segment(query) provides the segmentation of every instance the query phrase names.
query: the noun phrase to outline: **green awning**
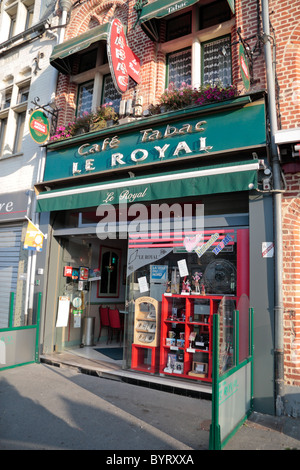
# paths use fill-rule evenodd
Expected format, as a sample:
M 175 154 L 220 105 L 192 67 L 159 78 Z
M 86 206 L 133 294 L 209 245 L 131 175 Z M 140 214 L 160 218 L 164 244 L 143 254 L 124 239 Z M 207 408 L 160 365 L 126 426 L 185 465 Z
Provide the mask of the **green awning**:
M 60 72 L 64 74 L 71 74 L 72 67 L 71 66 L 71 58 L 77 53 L 88 48 L 92 44 L 101 40 L 107 40 L 109 27 L 109 22 L 100 26 L 91 29 L 80 35 L 75 37 L 55 46 L 53 49 L 50 59 L 50 64 L 54 67 Z
M 157 42 L 159 38 L 157 23 L 160 19 L 177 12 L 185 9 L 199 2 L 199 0 L 157 0 L 149 4 L 143 5 L 139 20 L 140 24 L 145 33 L 152 39 Z M 235 13 L 234 0 L 228 0 L 228 3 L 231 9 L 233 14 Z
M 146 201 L 163 200 L 168 200 L 173 198 L 194 197 L 206 194 L 213 194 L 242 191 L 248 191 L 257 187 L 257 173 L 259 166 L 258 160 L 253 160 L 235 163 L 219 165 L 196 169 L 156 174 L 148 177 L 139 177 L 96 184 L 78 186 L 44 192 L 37 195 L 37 212 L 43 212 L 84 208 L 97 206 L 101 204 L 118 204 L 123 201 L 130 203 L 142 203 Z
M 141 22 L 144 22 L 154 18 L 161 18 L 186 8 L 193 5 L 193 4 L 198 3 L 199 0 L 186 0 L 182 1 L 174 0 L 157 0 L 153 2 L 144 6 L 142 12 L 140 19 Z

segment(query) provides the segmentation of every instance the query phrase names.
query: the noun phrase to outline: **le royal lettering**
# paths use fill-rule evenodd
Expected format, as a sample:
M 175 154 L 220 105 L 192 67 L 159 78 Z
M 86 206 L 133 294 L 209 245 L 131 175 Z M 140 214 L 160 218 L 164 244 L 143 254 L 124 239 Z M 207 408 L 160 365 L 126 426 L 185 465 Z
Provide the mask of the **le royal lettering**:
M 79 157 L 87 157 L 84 163 L 84 167 L 79 168 L 79 162 L 73 162 L 73 166 L 72 171 L 73 175 L 80 174 L 82 171 L 89 172 L 97 170 L 94 165 L 95 161 L 94 155 L 108 150 L 113 151 L 119 147 L 120 143 L 118 136 L 110 138 L 105 138 L 102 143 L 93 144 L 85 143 L 78 148 L 78 153 Z M 174 136 L 182 136 L 196 132 L 201 133 L 205 131 L 205 127 L 206 121 L 198 121 L 195 125 L 185 124 L 178 128 L 174 126 L 167 125 L 164 132 L 150 128 L 140 131 L 141 134 L 140 139 L 143 144 L 170 138 Z M 156 155 L 161 161 L 165 158 L 176 157 L 179 155 L 195 153 L 184 139 L 178 142 L 175 148 L 170 146 L 169 142 L 163 145 L 155 145 L 154 149 L 157 153 Z M 148 158 L 149 152 L 144 148 L 135 148 L 130 155 L 130 161 L 136 163 L 143 162 Z M 112 152 L 110 164 L 112 168 L 129 163 L 124 161 L 125 157 L 124 153 Z M 206 145 L 206 137 L 200 137 L 198 151 L 207 153 L 214 147 Z

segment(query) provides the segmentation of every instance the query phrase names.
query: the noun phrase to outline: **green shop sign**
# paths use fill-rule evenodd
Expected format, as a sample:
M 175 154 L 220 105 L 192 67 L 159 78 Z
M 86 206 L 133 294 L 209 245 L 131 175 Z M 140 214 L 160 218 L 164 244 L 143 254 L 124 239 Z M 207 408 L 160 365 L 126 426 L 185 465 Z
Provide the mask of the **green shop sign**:
M 202 108 L 193 108 L 193 113 L 175 113 L 168 119 L 135 121 L 134 126 L 120 126 L 107 130 L 73 139 L 69 141 L 64 141 L 48 147 L 44 178 L 44 181 L 50 181 L 88 175 L 111 170 L 124 169 L 132 169 L 147 164 L 154 164 L 165 161 L 172 161 L 193 157 L 202 157 L 232 150 L 260 147 L 266 145 L 265 106 L 263 101 L 258 101 L 239 108 L 234 108 L 212 113 Z

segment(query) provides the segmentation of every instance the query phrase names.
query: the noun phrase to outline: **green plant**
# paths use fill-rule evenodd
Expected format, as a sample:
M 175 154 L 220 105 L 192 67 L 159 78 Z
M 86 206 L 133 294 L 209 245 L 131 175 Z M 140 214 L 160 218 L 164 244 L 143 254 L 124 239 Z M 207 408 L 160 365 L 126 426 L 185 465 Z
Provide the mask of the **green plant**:
M 118 120 L 118 115 L 115 111 L 113 107 L 110 105 L 113 103 L 108 103 L 101 105 L 93 115 L 93 117 L 91 125 L 91 130 L 97 130 L 106 127 L 106 123 L 109 121 L 113 121 L 115 124 Z
M 213 86 L 209 85 L 204 86 L 199 89 L 197 99 L 195 100 L 195 104 L 200 105 L 213 102 L 218 102 L 226 100 L 231 99 L 237 96 L 238 94 L 236 87 L 232 85 L 225 87 L 221 87 L 223 86 L 217 84 Z
M 194 104 L 196 96 L 197 90 L 192 88 L 192 87 L 183 82 L 180 88 L 176 88 L 173 83 L 170 83 L 168 88 L 164 91 L 160 98 L 159 104 L 165 106 L 167 110 L 179 109 Z
M 71 128 L 72 135 L 77 135 L 78 131 L 87 132 L 90 130 L 90 127 L 93 121 L 94 117 L 93 113 L 90 113 L 86 111 L 84 111 L 80 116 L 76 117 L 75 121 L 72 124 L 72 130 Z
M 60 140 L 72 137 L 73 133 L 73 123 L 69 123 L 66 125 L 62 126 L 58 126 L 55 131 L 55 133 L 51 136 L 50 140 L 53 141 Z
M 167 111 L 179 109 L 193 105 L 203 105 L 207 103 L 216 102 L 234 98 L 238 94 L 236 87 L 232 86 L 223 87 L 221 84 L 200 86 L 199 88 L 193 88 L 185 83 L 182 83 L 181 88 L 176 88 L 173 83 L 170 83 L 168 88 L 163 93 L 160 98 L 159 102 L 156 108 L 164 106 Z
M 107 121 L 113 121 L 115 124 L 118 120 L 118 115 L 115 111 L 110 105 L 110 103 L 103 105 L 99 107 L 95 113 L 89 113 L 85 111 L 72 122 L 62 126 L 58 126 L 54 134 L 50 140 L 53 141 L 61 140 L 72 137 L 80 133 L 99 130 L 107 126 Z

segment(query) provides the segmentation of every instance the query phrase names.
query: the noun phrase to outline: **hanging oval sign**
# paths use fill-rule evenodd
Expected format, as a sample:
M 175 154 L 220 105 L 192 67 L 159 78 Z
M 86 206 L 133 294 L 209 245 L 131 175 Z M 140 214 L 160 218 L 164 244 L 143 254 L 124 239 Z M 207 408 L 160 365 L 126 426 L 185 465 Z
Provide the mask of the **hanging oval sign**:
M 46 115 L 42 110 L 39 109 L 32 112 L 29 121 L 29 131 L 32 138 L 36 143 L 42 144 L 48 140 L 49 135 L 50 131 L 50 127 L 49 120 Z
M 111 24 L 107 45 L 107 51 L 109 62 L 111 72 L 116 89 L 122 94 L 127 90 L 129 81 L 129 75 L 136 83 L 140 83 L 140 62 L 138 58 L 131 50 L 128 46 L 122 22 L 118 19 L 115 18 Z
M 250 73 L 247 59 L 246 57 L 244 48 L 242 44 L 240 44 L 239 49 L 239 62 L 242 79 L 245 87 L 246 91 L 249 91 L 250 87 Z

